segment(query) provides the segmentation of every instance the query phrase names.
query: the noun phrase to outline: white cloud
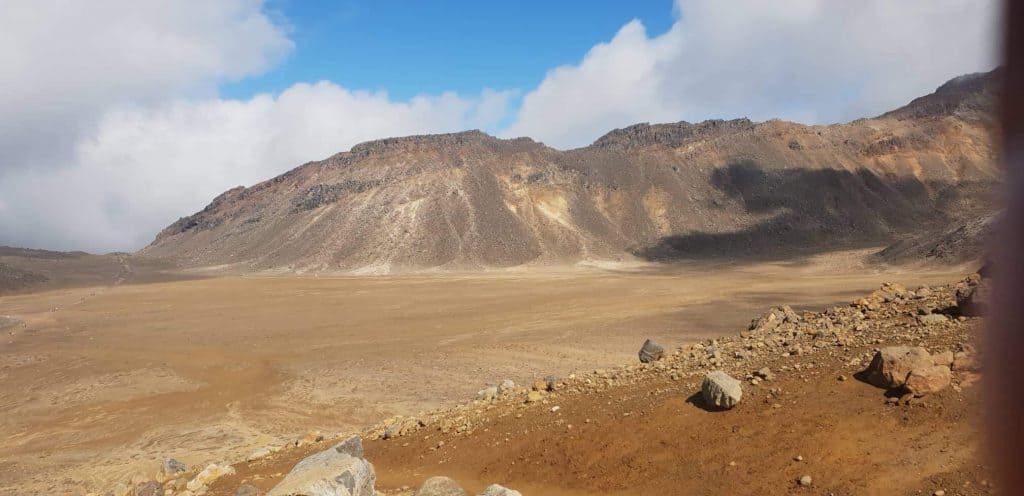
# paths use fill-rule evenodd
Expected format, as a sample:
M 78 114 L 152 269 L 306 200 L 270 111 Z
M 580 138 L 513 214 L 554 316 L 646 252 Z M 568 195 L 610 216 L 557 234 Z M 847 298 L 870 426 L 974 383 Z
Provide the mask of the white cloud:
M 151 241 L 155 233 L 180 216 L 197 211 L 222 191 L 237 185 L 250 185 L 285 171 L 304 162 L 325 157 L 363 141 L 388 136 L 454 131 L 490 125 L 504 113 L 510 93 L 485 90 L 479 97 L 467 98 L 448 93 L 435 97 L 418 97 L 406 102 L 391 101 L 385 93 L 354 92 L 327 82 L 312 85 L 299 83 L 276 97 L 261 95 L 246 101 L 221 100 L 179 101 L 156 107 L 121 107 L 103 114 L 93 135 L 77 144 L 72 166 L 48 171 L 27 170 L 15 172 L 0 188 L 0 225 L 6 226 L 3 235 L 29 246 L 77 247 L 95 251 L 136 249 Z
M 59 166 L 70 157 L 76 140 L 92 131 L 99 115 L 117 103 L 147 104 L 185 95 L 214 95 L 218 83 L 265 71 L 293 48 L 284 31 L 265 16 L 258 0 L 227 0 L 211 2 L 182 2 L 178 0 L 97 0 L 93 1 L 13 0 L 0 2 L 0 79 L 3 83 L 0 98 L 0 172 L 14 168 Z
M 593 47 L 579 64 L 553 69 L 536 89 L 526 94 L 517 120 L 503 134 L 510 136 L 528 135 L 558 147 L 583 146 L 610 129 L 644 121 L 650 122 L 745 117 L 762 120 L 776 117 L 810 123 L 830 123 L 881 113 L 930 91 L 953 75 L 994 68 L 997 53 L 999 2 L 995 0 L 864 0 L 852 3 L 827 0 L 795 0 L 782 3 L 753 0 L 677 0 L 677 20 L 668 32 L 651 38 L 637 20 L 625 25 L 610 42 Z

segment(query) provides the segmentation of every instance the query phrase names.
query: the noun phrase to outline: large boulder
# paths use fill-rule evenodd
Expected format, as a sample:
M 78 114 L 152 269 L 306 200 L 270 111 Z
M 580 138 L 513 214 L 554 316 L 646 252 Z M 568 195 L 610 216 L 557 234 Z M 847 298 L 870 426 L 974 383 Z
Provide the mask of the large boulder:
M 306 458 L 293 467 L 281 482 L 267 493 L 267 496 L 374 496 L 375 474 L 373 467 L 369 462 L 362 458 L 363 450 L 360 437 L 352 436 L 334 447 Z
M 704 379 L 702 385 L 701 390 L 704 401 L 709 406 L 726 409 L 732 408 L 742 400 L 742 390 L 740 381 L 730 376 L 726 373 L 722 371 L 714 371 L 707 374 Z
M 870 383 L 881 388 L 890 389 L 904 386 L 911 372 L 916 369 L 923 369 L 935 366 L 933 360 L 929 353 L 923 347 L 894 346 L 883 348 L 878 351 L 865 372 L 866 380 Z
M 647 338 L 639 352 L 639 358 L 642 363 L 649 363 L 660 360 L 664 355 L 665 350 L 662 346 Z
M 522 496 L 521 492 L 509 489 L 497 484 L 492 484 L 477 496 Z
M 911 371 L 906 381 L 905 386 L 908 392 L 912 393 L 916 396 L 922 396 L 926 394 L 939 392 L 950 385 L 952 376 L 949 366 L 943 365 L 932 365 L 934 366 L 915 369 Z
M 442 476 L 437 476 L 427 479 L 417 491 L 414 496 L 466 496 L 467 494 L 459 484 L 450 478 Z

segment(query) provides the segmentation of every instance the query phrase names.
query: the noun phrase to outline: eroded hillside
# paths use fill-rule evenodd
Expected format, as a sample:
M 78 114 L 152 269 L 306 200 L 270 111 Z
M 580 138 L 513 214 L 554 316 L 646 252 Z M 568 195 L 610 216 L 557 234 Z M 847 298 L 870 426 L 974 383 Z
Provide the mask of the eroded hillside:
M 167 227 L 141 254 L 172 257 L 185 266 L 229 265 L 242 270 L 353 271 L 383 272 L 410 269 L 501 267 L 535 263 L 571 263 L 588 260 L 665 259 L 719 256 L 771 256 L 796 249 L 813 251 L 843 246 L 886 243 L 898 235 L 942 228 L 992 212 L 992 192 L 998 181 L 993 113 L 997 73 L 956 77 L 933 93 L 879 117 L 829 126 L 810 126 L 780 121 L 757 123 L 745 119 L 634 126 L 610 132 L 587 147 L 562 152 L 527 138 L 503 140 L 475 131 L 452 134 L 385 139 L 361 144 L 322 161 L 308 163 L 280 176 L 248 188 L 238 187 L 219 196 L 206 208 Z

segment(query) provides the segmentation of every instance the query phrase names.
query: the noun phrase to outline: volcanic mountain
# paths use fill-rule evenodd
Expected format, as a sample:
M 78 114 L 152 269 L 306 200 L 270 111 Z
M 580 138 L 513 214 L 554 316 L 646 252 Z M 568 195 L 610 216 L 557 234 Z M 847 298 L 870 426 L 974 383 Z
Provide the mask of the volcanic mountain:
M 795 252 L 884 244 L 903 236 L 945 228 L 993 213 L 992 197 L 1001 176 L 996 164 L 997 126 L 993 118 L 999 72 L 961 76 L 905 106 L 877 117 L 821 127 L 781 121 L 712 120 L 699 123 L 639 124 L 610 132 L 587 147 L 561 151 L 527 138 L 499 139 L 478 131 L 386 139 L 364 143 L 321 161 L 308 163 L 252 187 L 237 187 L 220 195 L 206 208 L 167 227 L 140 254 L 173 258 L 183 266 L 227 265 L 244 270 L 349 271 L 389 271 L 433 268 L 466 269 L 640 258 L 658 260 L 716 257 L 781 257 Z

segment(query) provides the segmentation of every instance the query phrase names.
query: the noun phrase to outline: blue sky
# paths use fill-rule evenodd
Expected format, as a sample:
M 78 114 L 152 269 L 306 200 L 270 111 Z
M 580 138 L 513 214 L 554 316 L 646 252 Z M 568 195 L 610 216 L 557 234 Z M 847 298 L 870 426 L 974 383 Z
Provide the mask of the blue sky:
M 262 92 L 280 92 L 295 83 L 328 80 L 351 89 L 386 90 L 392 98 L 403 100 L 422 94 L 438 94 L 448 90 L 470 95 L 485 87 L 524 90 L 535 87 L 551 68 L 578 62 L 593 45 L 610 39 L 625 23 L 637 18 L 647 27 L 648 35 L 658 35 L 669 29 L 673 22 L 672 1 L 650 0 L 631 2 L 600 0 L 489 2 L 458 0 L 438 2 L 382 0 L 373 2 L 274 0 L 267 3 L 265 10 L 286 25 L 296 49 L 280 64 L 264 74 L 221 85 L 221 97 L 245 99 Z

